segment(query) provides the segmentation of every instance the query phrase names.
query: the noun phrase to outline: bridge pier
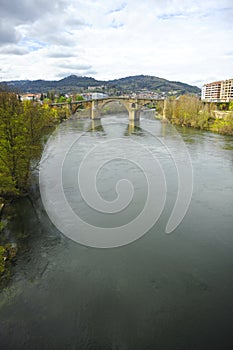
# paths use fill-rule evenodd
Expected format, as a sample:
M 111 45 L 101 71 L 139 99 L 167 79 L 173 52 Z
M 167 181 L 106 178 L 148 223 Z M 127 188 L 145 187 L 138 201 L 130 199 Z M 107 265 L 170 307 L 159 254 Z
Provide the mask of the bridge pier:
M 129 115 L 129 121 L 136 121 L 140 120 L 140 110 L 135 108 L 136 109 L 132 108 L 134 109 L 131 109 L 128 111 Z
M 71 115 L 73 114 L 72 105 L 73 104 L 69 103 L 68 106 L 69 111 Z
M 94 120 L 99 120 L 100 118 L 100 111 L 98 107 L 100 106 L 98 106 L 98 102 L 97 100 L 93 100 L 92 102 L 91 109 L 91 119 Z
M 164 99 L 163 114 L 163 115 L 162 119 L 165 120 L 166 120 L 168 111 L 167 100 L 168 99 Z
M 137 132 L 138 129 L 140 129 L 140 121 L 134 121 L 136 120 L 132 121 L 133 120 L 129 121 L 129 122 L 126 133 L 125 133 L 127 136 L 132 134 L 136 132 Z

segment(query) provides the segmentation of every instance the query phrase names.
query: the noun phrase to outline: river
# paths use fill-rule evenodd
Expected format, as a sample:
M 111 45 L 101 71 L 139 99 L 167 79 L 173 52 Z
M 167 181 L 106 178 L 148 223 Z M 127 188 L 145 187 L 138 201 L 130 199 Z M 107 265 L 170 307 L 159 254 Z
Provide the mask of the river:
M 154 119 L 149 112 L 145 112 L 137 126 L 128 125 L 127 115 L 110 115 L 94 123 L 89 120 L 79 120 L 74 117 L 64 122 L 57 128 L 44 152 L 40 167 L 46 185 L 42 190 L 42 198 L 47 185 L 53 187 L 58 177 L 55 167 L 57 155 L 63 152 L 67 140 L 78 139 L 70 149 L 64 163 L 63 180 L 64 191 L 74 213 L 90 223 L 92 227 L 111 228 L 121 227 L 139 216 L 148 197 L 148 183 L 142 168 L 135 163 L 143 161 L 145 149 L 156 158 L 165 176 L 158 175 L 156 194 L 162 198 L 155 202 L 155 213 L 158 217 L 143 235 L 136 237 L 136 229 L 132 236 L 108 249 L 100 248 L 105 245 L 95 237 L 93 247 L 82 244 L 86 239 L 80 235 L 73 240 L 56 228 L 56 223 L 51 222 L 48 215 L 56 215 L 57 198 L 50 199 L 55 213 L 47 213 L 42 203 L 38 185 L 34 186 L 33 204 L 26 197 L 14 205 L 14 216 L 11 221 L 9 234 L 13 238 L 25 234 L 23 247 L 13 268 L 11 281 L 0 293 L 0 349 L 87 350 L 224 350 L 232 349 L 233 300 L 233 138 L 199 130 L 174 127 Z M 127 177 L 134 187 L 133 200 L 118 213 L 101 213 L 91 208 L 77 191 L 77 168 L 83 158 L 96 144 L 98 148 L 89 162 L 90 172 L 103 161 L 103 155 L 110 155 L 111 160 L 98 170 L 97 178 L 98 190 L 102 197 L 111 204 L 117 197 L 116 182 Z M 179 184 L 181 193 L 188 185 L 193 186 L 191 201 L 183 220 L 170 234 L 166 234 L 166 227 L 177 197 L 178 189 L 178 179 L 176 163 L 166 147 L 166 140 L 172 141 L 173 153 L 179 156 L 186 145 L 191 160 L 193 179 L 189 177 L 186 184 Z M 121 159 L 118 153 L 124 149 L 124 142 L 131 142 L 126 158 Z M 111 140 L 121 140 L 117 148 L 112 147 Z M 164 187 L 162 182 L 166 179 L 166 197 L 163 204 Z M 156 205 L 161 207 L 156 213 Z M 129 161 L 135 157 L 136 162 Z

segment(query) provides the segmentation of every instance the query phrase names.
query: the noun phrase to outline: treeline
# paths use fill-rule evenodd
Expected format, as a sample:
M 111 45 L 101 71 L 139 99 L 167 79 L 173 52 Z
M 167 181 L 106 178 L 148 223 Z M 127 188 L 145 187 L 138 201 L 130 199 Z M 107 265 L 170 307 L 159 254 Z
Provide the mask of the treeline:
M 213 103 L 204 103 L 199 99 L 195 96 L 189 95 L 181 95 L 178 99 L 172 98 L 166 100 L 166 117 L 172 124 L 179 125 L 187 127 L 192 127 L 204 130 L 208 130 L 225 134 L 233 135 L 233 103 L 231 102 L 228 106 L 228 110 L 226 111 L 226 105 L 221 104 L 217 106 Z M 158 108 L 158 111 L 161 115 L 163 111 L 163 102 Z M 219 111 L 219 116 L 220 117 L 216 118 L 216 112 L 217 108 Z
M 10 198 L 21 195 L 26 193 L 28 189 L 31 168 L 34 162 L 40 158 L 44 133 L 46 128 L 56 123 L 61 117 L 60 113 L 65 111 L 51 109 L 48 105 L 36 103 L 31 101 L 25 101 L 21 102 L 15 93 L 7 92 L 0 92 L 0 198 Z
M 65 103 L 63 102 L 69 103 L 73 101 L 79 101 L 84 100 L 83 96 L 79 94 L 75 94 L 68 97 L 67 96 L 65 93 L 60 93 L 57 95 L 54 90 L 50 91 L 49 91 L 45 94 L 41 93 L 40 100 L 41 101 L 42 101 L 45 103 L 54 103 L 52 102 L 59 103 Z

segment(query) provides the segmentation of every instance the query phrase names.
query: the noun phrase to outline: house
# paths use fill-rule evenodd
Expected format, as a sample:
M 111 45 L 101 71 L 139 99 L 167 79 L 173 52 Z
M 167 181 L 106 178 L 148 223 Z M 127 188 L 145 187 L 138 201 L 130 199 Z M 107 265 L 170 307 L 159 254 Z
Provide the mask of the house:
M 24 94 L 20 96 L 20 99 L 23 101 L 28 100 L 32 101 L 36 101 L 37 99 L 37 95 L 29 93 L 28 94 Z

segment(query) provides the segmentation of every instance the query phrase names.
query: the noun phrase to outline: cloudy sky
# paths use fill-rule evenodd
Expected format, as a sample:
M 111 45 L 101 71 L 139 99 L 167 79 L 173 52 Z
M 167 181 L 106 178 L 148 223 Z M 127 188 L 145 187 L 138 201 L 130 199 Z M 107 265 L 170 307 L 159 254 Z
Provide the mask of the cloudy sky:
M 233 0 L 19 0 L 0 0 L 0 81 L 27 79 L 53 79 L 57 80 L 72 74 L 92 77 L 105 80 L 140 74 L 150 75 L 200 86 L 204 83 L 233 77 Z

